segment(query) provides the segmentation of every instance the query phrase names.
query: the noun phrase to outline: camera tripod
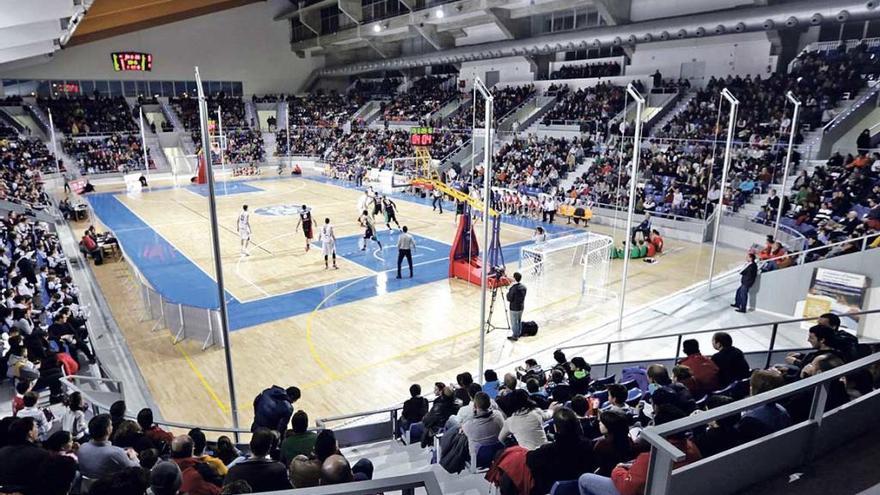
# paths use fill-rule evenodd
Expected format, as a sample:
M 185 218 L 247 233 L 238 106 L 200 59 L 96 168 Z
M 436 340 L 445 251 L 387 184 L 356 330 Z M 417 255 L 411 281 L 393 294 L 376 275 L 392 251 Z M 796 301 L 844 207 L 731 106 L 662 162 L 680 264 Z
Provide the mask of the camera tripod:
M 497 329 L 510 330 L 510 324 L 509 313 L 506 305 L 502 300 L 502 306 L 505 316 L 505 321 L 507 322 L 507 326 L 503 327 L 494 325 L 492 322 L 492 317 L 497 297 L 499 292 L 501 292 L 503 298 L 504 296 L 503 286 L 497 284 L 492 290 L 490 304 L 486 324 L 486 334 L 490 333 L 492 330 Z

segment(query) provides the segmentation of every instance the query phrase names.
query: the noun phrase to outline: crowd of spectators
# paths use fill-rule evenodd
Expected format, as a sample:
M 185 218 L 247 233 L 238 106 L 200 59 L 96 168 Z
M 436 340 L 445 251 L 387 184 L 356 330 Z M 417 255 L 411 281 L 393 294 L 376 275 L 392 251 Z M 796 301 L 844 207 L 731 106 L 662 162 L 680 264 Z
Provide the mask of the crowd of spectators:
M 424 118 L 429 114 L 438 110 L 450 100 L 458 95 L 457 89 L 450 85 L 450 77 L 427 76 L 415 81 L 405 93 L 395 95 L 390 101 L 382 103 L 383 120 L 392 122 L 403 121 L 418 121 Z
M 350 120 L 362 104 L 364 99 L 357 97 L 349 97 L 336 93 L 324 93 L 320 92 L 301 97 L 288 97 L 288 115 L 290 127 L 299 126 L 334 127 L 343 125 L 346 121 Z
M 593 144 L 588 138 L 570 140 L 561 138 L 546 137 L 540 138 L 530 135 L 523 138 L 518 137 L 502 146 L 495 155 L 494 162 L 497 171 L 494 186 L 517 190 L 523 187 L 537 189 L 541 192 L 553 195 L 557 192 L 560 179 L 564 178 L 592 152 Z
M 216 122 L 219 128 L 217 115 L 218 105 L 222 111 L 222 124 L 224 131 L 249 127 L 245 114 L 245 107 L 241 97 L 227 95 L 221 92 L 207 97 L 208 119 Z M 169 100 L 187 131 L 199 131 L 199 118 L 198 98 L 189 94 L 177 97 L 173 97 Z
M 550 80 L 561 79 L 574 79 L 604 77 L 612 77 L 622 75 L 622 70 L 620 63 L 615 61 L 605 62 L 587 64 L 570 64 L 564 65 L 557 70 L 551 73 Z
M 468 464 L 489 470 L 485 478 L 500 487 L 501 494 L 516 493 L 547 494 L 556 481 L 578 480 L 581 495 L 638 494 L 644 490 L 650 462 L 650 445 L 639 435 L 643 428 L 672 421 L 698 412 L 726 405 L 750 395 L 754 396 L 834 368 L 871 352 L 849 333 L 839 328 L 840 320 L 835 314 L 824 314 L 806 334 L 807 352 L 788 354 L 783 361 L 766 369 L 751 368 L 742 351 L 734 346 L 730 335 L 721 331 L 712 336 L 713 356 L 703 355 L 696 339 L 682 341 L 682 357 L 671 370 L 660 364 L 625 369 L 621 377 L 593 377 L 590 365 L 580 356 L 569 360 L 561 350 L 554 351 L 554 362 L 543 366 L 532 358 L 500 379 L 495 370 L 486 370 L 480 385 L 470 373 L 459 373 L 454 384 L 434 383 L 432 402 L 421 396 L 421 386 L 413 385 L 401 412 L 400 434 L 406 441 L 419 442 L 425 447 L 440 444 L 442 456 L 437 460 L 446 471 L 461 472 Z M 701 426 L 668 439 L 687 455 L 677 466 L 715 455 L 807 419 L 813 394 L 809 392 Z M 880 382 L 880 367 L 859 371 L 831 384 L 827 409 L 832 409 L 873 390 Z
M 281 129 L 276 132 L 276 156 L 288 155 L 288 148 L 290 156 L 308 156 L 323 157 L 328 150 L 344 135 L 343 129 L 338 127 L 325 128 L 305 127 L 291 127 L 290 132 L 290 138 L 288 142 L 286 129 Z
M 665 137 L 702 139 L 714 139 L 726 122 L 727 104 L 723 105 L 719 124 L 718 108 L 720 91 L 727 87 L 740 102 L 737 115 L 736 138 L 753 146 L 773 146 L 780 136 L 787 136 L 791 127 L 790 109 L 785 96 L 791 90 L 803 104 L 799 124 L 815 127 L 831 120 L 834 116 L 833 110 L 846 93 L 852 96 L 865 85 L 865 76 L 880 71 L 880 63 L 862 43 L 847 52 L 839 51 L 808 52 L 797 58 L 790 73 L 774 73 L 767 77 L 755 76 L 717 78 L 713 77 L 680 114 L 674 117 L 658 135 Z
M 63 169 L 63 164 L 56 164 L 54 157 L 43 142 L 37 139 L 15 138 L 17 139 L 0 139 L 0 199 L 27 204 L 35 208 L 43 208 L 49 204 L 49 199 L 42 187 L 41 173 L 54 172 L 59 165 Z
M 366 80 L 362 79 L 357 80 L 353 86 L 349 91 L 349 96 L 356 96 L 366 100 L 380 98 L 378 99 L 390 98 L 394 96 L 397 88 L 402 83 L 402 79 L 398 78 L 385 78 L 381 79 L 370 79 Z
M 79 96 L 65 96 L 48 99 L 40 97 L 36 100 L 40 107 L 51 110 L 54 125 L 64 133 L 75 136 L 81 134 L 109 134 L 116 133 L 137 132 L 139 128 L 132 117 L 131 109 L 124 98 L 120 96 L 102 96 L 97 93 L 91 97 Z
M 781 207 L 782 211 L 781 223 L 786 226 L 803 234 L 807 239 L 805 249 L 811 250 L 805 256 L 805 261 L 810 262 L 859 251 L 862 242 L 846 242 L 868 236 L 867 247 L 874 248 L 880 246 L 880 153 L 869 154 L 862 149 L 859 154 L 843 156 L 840 152 L 834 153 L 824 165 L 817 166 L 809 173 L 803 169 L 796 175 L 789 195 L 781 197 L 772 189 L 759 214 L 757 220 L 773 224 Z M 772 260 L 765 268 L 785 267 L 794 262 L 790 256 L 799 246 L 791 246 L 787 248 L 777 241 L 771 240 L 759 253 L 759 258 Z
M 125 172 L 145 169 L 143 151 L 140 136 L 133 134 L 114 134 L 108 137 L 92 139 L 67 137 L 62 143 L 63 150 L 77 162 L 81 173 L 88 174 L 111 172 Z M 147 153 L 150 167 L 154 168 L 148 148 Z
M 572 90 L 566 86 L 556 87 L 551 87 L 548 93 L 557 95 L 557 101 L 551 110 L 544 116 L 543 121 L 545 125 L 559 124 L 578 125 L 586 132 L 591 133 L 607 129 L 609 121 L 624 109 L 625 92 L 624 88 L 605 83 L 601 83 L 594 87 Z
M 518 86 L 508 86 L 500 88 L 492 88 L 493 99 L 493 114 L 495 119 L 499 120 L 521 105 L 535 94 L 535 87 L 531 84 Z M 461 130 L 473 128 L 473 100 L 469 100 L 463 103 L 457 111 L 445 121 L 440 123 L 442 127 L 450 129 Z M 478 97 L 479 103 L 476 108 L 476 127 L 484 125 L 485 110 L 482 98 Z
M 260 393 L 254 401 L 255 417 L 249 444 L 240 451 L 228 436 L 220 436 L 215 444 L 209 445 L 205 434 L 199 427 L 176 436 L 156 424 L 152 409 L 139 410 L 135 420 L 128 419 L 125 401 L 117 401 L 109 408 L 109 414 L 94 414 L 79 392 L 53 397 L 50 405 L 40 404 L 38 395 L 22 387 L 15 399 L 14 415 L 0 420 L 0 484 L 6 492 L 46 495 L 62 495 L 87 492 L 93 495 L 151 495 L 260 493 L 295 488 L 306 488 L 372 479 L 373 467 L 369 459 L 361 459 L 352 465 L 341 453 L 333 430 L 308 431 L 309 419 L 305 411 L 293 409 L 301 393 L 297 387 L 282 388 L 274 386 Z

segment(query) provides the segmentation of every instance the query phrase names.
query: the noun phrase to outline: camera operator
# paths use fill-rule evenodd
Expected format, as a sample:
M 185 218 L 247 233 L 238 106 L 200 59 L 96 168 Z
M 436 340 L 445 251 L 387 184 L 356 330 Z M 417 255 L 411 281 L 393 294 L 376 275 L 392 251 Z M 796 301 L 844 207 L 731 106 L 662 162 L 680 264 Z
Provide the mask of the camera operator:
M 509 288 L 506 296 L 509 303 L 510 319 L 512 334 L 507 340 L 517 341 L 521 335 L 522 329 L 522 317 L 524 306 L 524 301 L 526 294 L 526 287 L 520 283 L 522 276 L 518 271 L 513 274 L 514 283 Z

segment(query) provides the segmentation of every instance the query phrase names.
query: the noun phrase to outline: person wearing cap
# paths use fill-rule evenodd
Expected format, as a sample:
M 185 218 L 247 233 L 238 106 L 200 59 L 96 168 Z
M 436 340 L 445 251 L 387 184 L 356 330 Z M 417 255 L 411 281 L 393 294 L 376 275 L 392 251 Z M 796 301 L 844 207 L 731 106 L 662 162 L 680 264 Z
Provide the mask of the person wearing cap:
M 150 472 L 150 493 L 153 495 L 176 495 L 181 487 L 182 481 L 181 471 L 177 464 L 171 461 L 163 461 L 156 464 Z

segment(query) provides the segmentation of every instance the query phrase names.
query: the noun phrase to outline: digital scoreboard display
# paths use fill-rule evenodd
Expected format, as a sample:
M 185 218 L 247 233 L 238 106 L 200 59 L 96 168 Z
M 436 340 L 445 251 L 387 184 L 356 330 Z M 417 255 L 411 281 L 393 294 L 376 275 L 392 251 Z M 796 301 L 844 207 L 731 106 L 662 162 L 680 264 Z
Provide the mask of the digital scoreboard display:
M 414 146 L 431 146 L 433 143 L 433 139 L 434 129 L 430 127 L 415 127 L 410 130 L 411 136 L 411 144 Z
M 114 71 L 152 71 L 152 55 L 147 53 L 133 52 L 115 52 L 111 54 Z

